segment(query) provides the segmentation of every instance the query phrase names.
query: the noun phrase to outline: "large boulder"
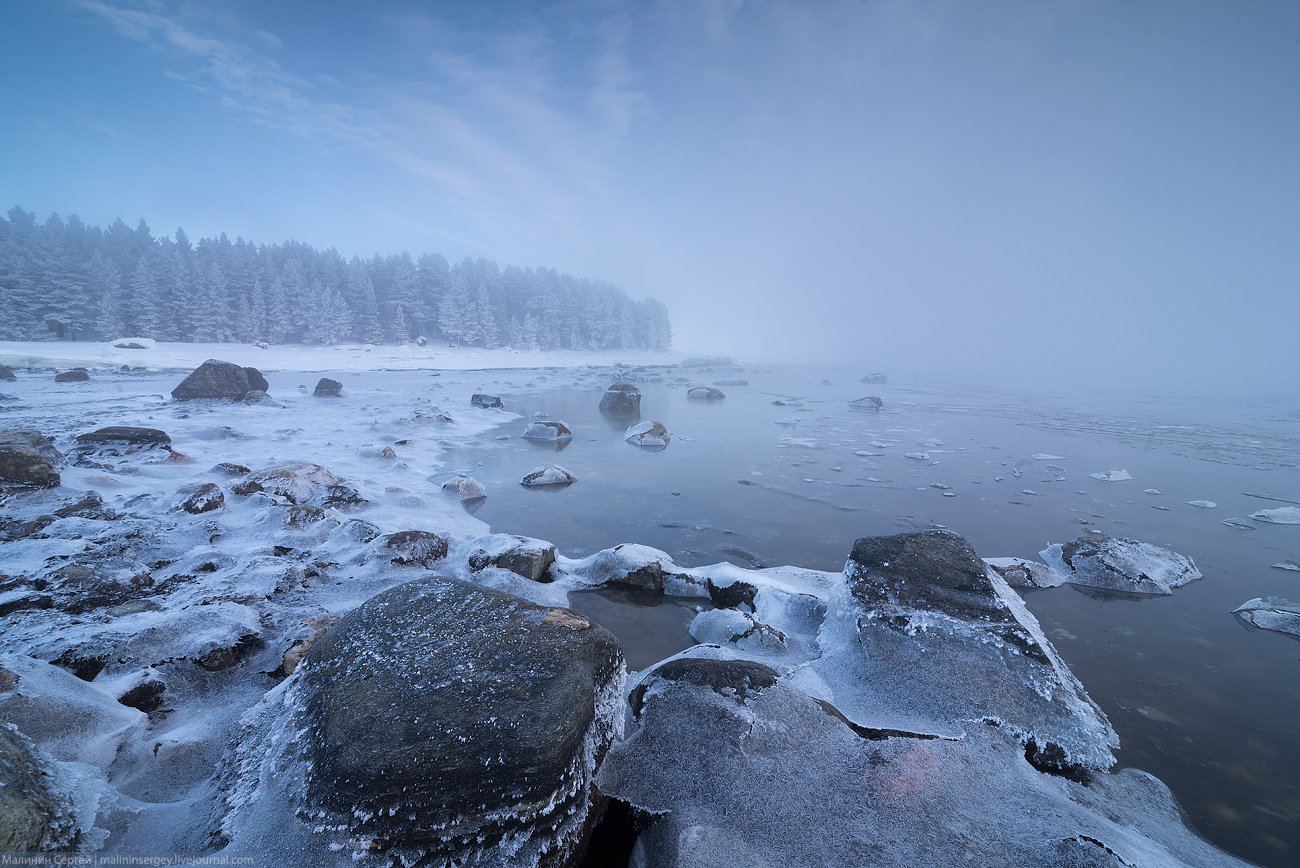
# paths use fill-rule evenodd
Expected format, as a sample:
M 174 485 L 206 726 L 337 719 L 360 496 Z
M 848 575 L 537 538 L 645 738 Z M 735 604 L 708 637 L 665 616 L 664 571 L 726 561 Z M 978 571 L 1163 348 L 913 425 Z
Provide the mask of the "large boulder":
M 269 392 L 269 383 L 258 368 L 245 366 L 243 369 L 248 380 L 250 391 L 258 391 L 264 393 Z
M 536 582 L 550 582 L 549 569 L 556 559 L 556 547 L 547 541 L 523 536 L 504 534 L 495 534 L 476 540 L 467 561 L 472 571 L 479 571 L 492 567 L 506 570 Z
M 84 368 L 74 368 L 70 370 L 56 374 L 54 378 L 55 382 L 61 383 L 72 382 L 84 382 L 90 379 L 89 372 Z
M 567 424 L 561 421 L 547 420 L 545 421 L 535 421 L 530 423 L 522 436 L 526 439 L 548 442 L 567 441 L 572 439 L 573 433 Z
M 116 462 L 123 459 L 142 460 L 149 463 L 170 460 L 177 454 L 172 451 L 170 436 L 158 429 L 123 426 L 112 426 L 79 435 L 76 439 L 78 445 L 69 455 L 74 464 L 92 467 L 106 467 L 105 462 Z
M 599 407 L 601 412 L 613 415 L 621 415 L 634 416 L 639 414 L 640 410 L 641 393 L 636 385 L 625 383 L 618 383 L 610 386 L 602 396 Z
M 181 382 L 171 393 L 174 399 L 179 400 L 223 398 L 227 399 L 242 400 L 250 390 L 258 389 L 266 391 L 264 378 L 258 372 L 257 379 L 261 381 L 257 386 L 250 378 L 248 369 L 227 361 L 215 360 L 207 360 Z
M 340 838 L 405 864 L 532 864 L 544 852 L 549 865 L 574 865 L 592 812 L 590 782 L 597 763 L 622 726 L 619 706 L 625 670 L 618 644 L 610 634 L 569 609 L 539 607 L 519 598 L 452 579 L 431 577 L 390 589 L 356 608 L 314 645 L 300 670 L 297 688 L 306 725 L 305 752 L 311 763 L 306 796 L 313 816 L 342 831 Z
M 850 406 L 854 409 L 867 410 L 877 410 L 882 408 L 883 404 L 882 399 L 877 396 L 868 395 L 850 402 Z
M 57 469 L 66 460 L 39 431 L 32 429 L 10 429 L 0 431 L 0 485 L 9 485 L 39 487 L 57 487 L 62 483 Z
M 33 752 L 31 743 L 11 725 L 0 723 L 0 852 L 12 854 L 40 852 L 66 848 L 76 838 L 75 824 L 68 815 L 67 806 L 52 790 L 50 775 Z
M 322 377 L 318 382 L 314 388 L 313 395 L 319 397 L 339 397 L 342 390 L 342 385 L 339 381 Z
M 391 556 L 391 564 L 407 566 L 420 566 L 427 569 L 432 568 L 434 562 L 446 557 L 448 550 L 448 537 L 424 530 L 407 530 L 386 535 L 383 546 Z

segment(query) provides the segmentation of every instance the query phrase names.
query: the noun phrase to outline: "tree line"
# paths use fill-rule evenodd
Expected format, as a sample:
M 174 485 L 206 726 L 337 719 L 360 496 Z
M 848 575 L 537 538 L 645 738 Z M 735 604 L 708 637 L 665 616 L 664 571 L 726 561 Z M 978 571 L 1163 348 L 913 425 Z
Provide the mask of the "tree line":
M 668 309 L 655 299 L 634 300 L 610 283 L 577 278 L 546 268 L 501 267 L 489 260 L 467 258 L 451 266 L 439 253 L 346 259 L 334 249 L 320 250 L 294 240 L 273 246 L 220 236 L 192 242 L 181 228 L 171 237 L 155 237 L 143 219 L 133 229 L 118 218 L 106 230 L 55 214 L 39 223 L 34 214 L 16 206 L 0 222 L 0 340 L 108 340 L 128 336 L 187 342 L 348 343 L 402 343 L 421 337 L 490 348 L 506 346 L 522 349 L 668 349 L 672 339 Z

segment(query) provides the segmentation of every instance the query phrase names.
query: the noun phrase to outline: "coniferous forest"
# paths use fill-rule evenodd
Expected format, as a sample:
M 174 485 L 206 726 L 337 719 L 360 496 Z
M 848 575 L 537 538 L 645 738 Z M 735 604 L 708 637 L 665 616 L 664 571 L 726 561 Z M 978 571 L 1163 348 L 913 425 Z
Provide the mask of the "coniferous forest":
M 297 241 L 268 245 L 220 236 L 191 242 L 181 228 L 171 237 L 155 237 L 142 219 L 134 229 L 118 218 L 106 230 L 55 214 L 39 223 L 34 214 L 15 206 L 0 222 L 0 340 L 108 340 L 129 335 L 165 341 L 303 343 L 403 343 L 421 336 L 465 345 L 527 349 L 668 349 L 672 342 L 668 310 L 656 299 L 633 300 L 610 283 L 577 278 L 545 268 L 500 267 L 490 260 L 468 258 L 451 265 L 439 254 L 344 257 L 334 249 L 321 250 Z

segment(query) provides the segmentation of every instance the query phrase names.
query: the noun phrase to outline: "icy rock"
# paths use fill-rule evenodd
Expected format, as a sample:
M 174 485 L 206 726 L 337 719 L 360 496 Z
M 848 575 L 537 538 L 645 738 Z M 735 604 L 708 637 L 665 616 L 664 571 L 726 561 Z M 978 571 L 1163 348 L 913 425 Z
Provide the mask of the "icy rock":
M 339 382 L 330 378 L 320 378 L 313 391 L 313 395 L 319 397 L 339 397 L 342 390 L 342 384 Z
M 1251 514 L 1250 518 L 1260 522 L 1289 525 L 1300 524 L 1300 508 L 1291 506 L 1258 511 Z
M 1125 538 L 1113 538 L 1102 532 L 1094 531 L 1065 544 L 1053 544 L 1039 554 L 1052 569 L 1066 577 L 1065 582 L 1107 590 L 1138 594 L 1167 595 L 1175 588 L 1202 577 L 1191 559 L 1161 547 Z
M 75 464 L 90 467 L 108 467 L 103 463 L 133 459 L 142 459 L 147 462 L 154 463 L 175 459 L 178 455 L 173 452 L 169 435 L 158 429 L 123 426 L 111 426 L 80 435 L 76 438 L 77 445 L 68 457 Z
M 309 504 L 317 506 L 358 505 L 364 502 L 355 491 L 342 484 L 340 479 L 319 464 L 303 461 L 296 461 L 269 467 L 249 474 L 231 486 L 231 490 L 237 495 L 248 496 L 258 492 L 283 498 L 293 504 Z
M 147 713 L 154 711 L 162 706 L 166 689 L 166 683 L 155 678 L 147 678 L 129 689 L 118 697 L 118 702 L 123 705 Z
M 486 409 L 497 408 L 503 408 L 503 404 L 500 397 L 483 393 L 476 393 L 471 396 L 471 405 Z
M 576 481 L 576 477 L 568 471 L 558 465 L 551 465 L 547 466 L 540 466 L 531 471 L 521 479 L 521 485 L 534 487 L 555 486 L 566 486 Z
M 722 391 L 711 387 L 695 387 L 687 390 L 687 395 L 688 399 L 696 400 L 713 401 L 724 399 L 725 395 Z
M 65 463 L 65 459 L 39 431 L 32 429 L 10 429 L 0 431 L 0 486 L 55 487 L 61 485 L 61 478 L 57 468 Z
M 268 387 L 266 381 L 256 369 L 242 367 L 230 362 L 218 360 L 208 360 L 185 378 L 171 393 L 175 400 L 208 399 L 223 399 L 243 400 L 249 391 L 256 390 L 265 392 Z
M 936 448 L 944 445 L 943 440 L 936 438 L 922 438 L 917 440 L 917 444 L 927 448 Z
M 1013 588 L 1052 588 L 1065 583 L 1065 577 L 1053 570 L 1045 564 L 1016 557 L 1006 558 L 983 558 L 984 562 L 996 572 Z
M 641 393 L 637 386 L 627 383 L 618 383 L 610 386 L 602 396 L 599 407 L 602 413 L 619 416 L 632 416 L 639 415 L 640 409 Z
M 311 649 L 341 617 L 330 614 L 308 617 L 300 626 L 299 633 L 282 655 L 280 666 L 271 674 L 278 677 L 287 677 L 294 672 Z
M 353 850 L 355 859 L 379 856 L 385 864 L 536 864 L 544 853 L 547 865 L 571 866 L 594 817 L 591 782 L 596 764 L 622 727 L 621 699 L 625 670 L 618 644 L 609 633 L 568 609 L 539 607 L 522 599 L 452 579 L 429 577 L 388 590 L 356 608 L 314 645 L 283 695 L 262 704 L 268 718 L 289 707 L 295 716 L 287 728 L 250 720 L 226 770 L 228 815 L 223 822 L 238 852 L 277 847 L 285 834 L 294 834 L 302 815 L 316 832 L 307 841 L 322 852 Z M 309 762 L 301 805 L 288 804 L 273 787 L 282 776 L 276 754 L 298 753 Z M 320 855 L 300 851 L 294 864 L 319 864 Z M 282 739 L 284 731 L 301 732 L 301 737 Z
M 634 544 L 621 544 L 610 549 L 603 550 L 568 567 L 568 571 L 590 585 L 619 587 L 651 596 L 661 596 L 664 592 L 665 574 L 664 563 L 673 563 L 666 553 L 646 546 Z
M 213 483 L 202 483 L 185 487 L 180 492 L 183 498 L 178 506 L 187 513 L 196 515 L 224 508 L 224 495 L 219 486 Z
M 978 557 L 962 537 L 941 529 L 857 540 L 845 568 L 845 598 L 828 619 L 817 642 L 829 650 L 814 667 L 835 694 L 840 710 L 858 725 L 960 737 L 980 721 L 994 721 L 1022 740 L 1042 767 L 1103 769 L 1112 766 L 1117 738 L 1106 717 L 1061 660 L 1018 595 Z
M 38 759 L 33 744 L 11 725 L 0 722 L 0 853 L 17 854 L 68 850 L 75 842 L 77 830 L 65 798 L 52 789 L 53 777 L 47 767 Z M 49 859 L 42 864 L 54 864 Z
M 1089 474 L 1093 478 L 1102 481 L 1122 481 L 1134 479 L 1125 469 L 1105 471 Z
M 463 501 L 481 499 L 487 496 L 486 488 L 477 480 L 467 475 L 462 474 L 454 477 L 443 483 L 442 491 Z
M 480 571 L 490 566 L 503 569 L 535 582 L 550 582 L 549 569 L 556 559 L 556 547 L 547 541 L 523 536 L 504 534 L 494 534 L 474 541 L 473 549 L 466 560 L 472 571 Z
M 408 530 L 387 535 L 382 546 L 390 552 L 392 564 L 407 566 L 420 566 L 430 570 L 435 562 L 445 558 L 448 552 L 448 540 L 446 536 L 422 530 Z
M 887 376 L 885 373 L 877 372 L 867 374 L 858 381 L 863 384 L 887 384 Z
M 817 701 L 771 669 L 750 661 L 683 657 L 654 669 L 632 690 L 633 731 L 612 747 L 596 777 L 601 792 L 631 804 L 641 822 L 633 863 L 646 868 L 716 868 L 737 864 L 760 866 L 1072 865 L 1105 866 L 1159 864 L 1242 865 L 1189 830 L 1167 789 L 1149 775 L 1134 770 L 1095 774 L 1089 786 L 1041 773 L 1025 760 L 1025 749 L 1002 728 L 979 725 L 960 741 L 854 725 L 826 700 Z
M 84 368 L 78 367 L 55 375 L 54 381 L 59 383 L 74 382 L 84 382 L 90 379 L 89 372 Z
M 856 409 L 877 410 L 882 408 L 883 404 L 882 399 L 877 396 L 865 396 L 850 402 L 850 407 Z
M 916 451 L 904 453 L 904 457 L 916 460 L 929 460 L 930 457 L 928 452 L 922 451 Z
M 750 645 L 780 649 L 786 645 L 786 635 L 779 630 L 758 620 L 754 615 L 733 609 L 711 609 L 698 613 L 687 630 L 697 642 L 722 645 L 731 644 L 745 647 Z
M 526 439 L 542 441 L 562 441 L 569 440 L 573 437 L 573 433 L 567 424 L 561 421 L 536 421 L 529 424 L 522 436 Z
M 628 428 L 624 436 L 625 441 L 637 446 L 655 449 L 661 449 L 667 446 L 671 438 L 670 432 L 660 421 L 644 421 Z
M 265 395 L 269 390 L 269 384 L 260 370 L 254 367 L 244 366 L 243 370 L 248 380 L 250 392 L 259 392 Z
M 124 349 L 143 350 L 155 348 L 156 344 L 153 339 L 138 337 L 123 337 L 115 340 L 112 344 L 113 348 Z
M 1295 636 L 1300 636 L 1300 604 L 1277 597 L 1252 598 L 1233 611 L 1239 618 L 1256 627 L 1285 633 Z

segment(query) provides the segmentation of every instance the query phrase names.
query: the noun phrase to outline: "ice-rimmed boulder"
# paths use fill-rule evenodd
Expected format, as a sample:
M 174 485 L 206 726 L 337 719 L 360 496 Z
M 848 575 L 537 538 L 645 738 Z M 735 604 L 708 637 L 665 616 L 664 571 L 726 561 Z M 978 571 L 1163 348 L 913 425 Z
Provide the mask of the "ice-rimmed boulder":
M 1143 771 L 1097 772 L 1088 785 L 1039 772 L 1026 760 L 1024 748 L 1005 729 L 980 725 L 959 739 L 864 727 L 843 716 L 836 705 L 800 690 L 795 678 L 722 650 L 698 647 L 649 671 L 630 692 L 633 730 L 612 748 L 596 775 L 599 791 L 626 804 L 639 832 L 633 863 L 648 868 L 733 865 L 790 866 L 1040 865 L 1107 866 L 1160 864 L 1243 865 L 1190 831 L 1167 788 Z
M 663 423 L 658 421 L 646 420 L 628 428 L 623 438 L 633 445 L 650 449 L 663 449 L 668 445 L 671 439 L 671 434 Z
M 423 530 L 408 530 L 387 535 L 384 539 L 383 546 L 391 556 L 391 563 L 398 565 L 420 566 L 430 570 L 435 562 L 446 557 L 449 545 L 447 536 Z
M 1203 576 L 1190 558 L 1155 545 L 1124 538 L 1113 538 L 1102 532 L 1093 531 L 1068 543 L 1052 545 L 1039 553 L 1045 563 L 1068 583 L 1117 592 L 1152 595 L 1168 595 L 1176 588 Z
M 16 377 L 13 368 L 8 366 L 0 365 L 0 381 L 16 381 Z
M 463 501 L 483 499 L 488 495 L 482 483 L 470 476 L 463 474 L 459 474 L 443 483 L 441 490 L 445 493 Z
M 61 383 L 74 382 L 82 382 L 87 381 L 91 378 L 87 369 L 78 367 L 56 374 L 54 378 L 55 382 Z
M 621 728 L 625 668 L 617 642 L 607 632 L 571 610 L 538 606 L 513 596 L 453 579 L 430 577 L 389 589 L 353 610 L 316 642 L 294 675 L 245 719 L 244 731 L 220 776 L 227 812 L 220 829 L 230 841 L 225 854 L 272 853 L 280 864 L 309 866 L 353 858 L 368 864 L 491 864 L 571 866 L 580 860 L 585 836 L 599 811 L 591 785 L 594 769 Z
M 721 390 L 710 387 L 695 387 L 687 390 L 687 397 L 692 400 L 711 401 L 723 400 L 726 396 Z
M 994 723 L 1017 736 L 1040 767 L 1062 770 L 1110 768 L 1118 739 L 1107 718 L 1062 661 L 1019 596 L 977 556 L 965 539 L 948 531 L 936 530 L 858 539 L 844 570 L 844 584 L 834 600 L 817 641 L 827 650 L 813 666 L 834 695 L 839 709 L 859 726 L 958 737 L 986 723 Z
M 577 481 L 576 476 L 561 466 L 552 464 L 535 468 L 521 479 L 521 484 L 530 487 L 563 487 Z
M 354 489 L 344 483 L 330 471 L 318 464 L 305 461 L 294 461 L 265 468 L 247 475 L 231 486 L 231 490 L 238 495 L 245 496 L 261 493 L 282 498 L 293 504 L 340 508 L 364 506 L 367 501 Z
M 640 413 L 641 392 L 637 386 L 629 383 L 617 383 L 608 387 L 601 399 L 599 409 L 602 413 L 618 416 L 634 416 Z
M 553 442 L 570 440 L 573 436 L 573 432 L 565 422 L 554 420 L 543 420 L 529 423 L 522 436 L 529 440 Z
M 0 431 L 0 486 L 6 485 L 42 488 L 57 487 L 62 483 L 58 468 L 66 462 L 64 456 L 55 449 L 51 441 L 35 429 L 8 429 Z
M 547 541 L 523 536 L 506 534 L 495 534 L 475 540 L 472 544 L 473 548 L 467 558 L 470 569 L 477 572 L 492 567 L 503 569 L 535 582 L 550 582 L 549 569 L 556 559 L 556 547 Z
M 1242 620 L 1258 628 L 1281 632 L 1300 637 L 1300 604 L 1277 597 L 1252 598 L 1234 610 L 1234 614 Z
M 503 408 L 503 404 L 500 397 L 483 393 L 476 393 L 471 396 L 471 405 L 486 409 Z

